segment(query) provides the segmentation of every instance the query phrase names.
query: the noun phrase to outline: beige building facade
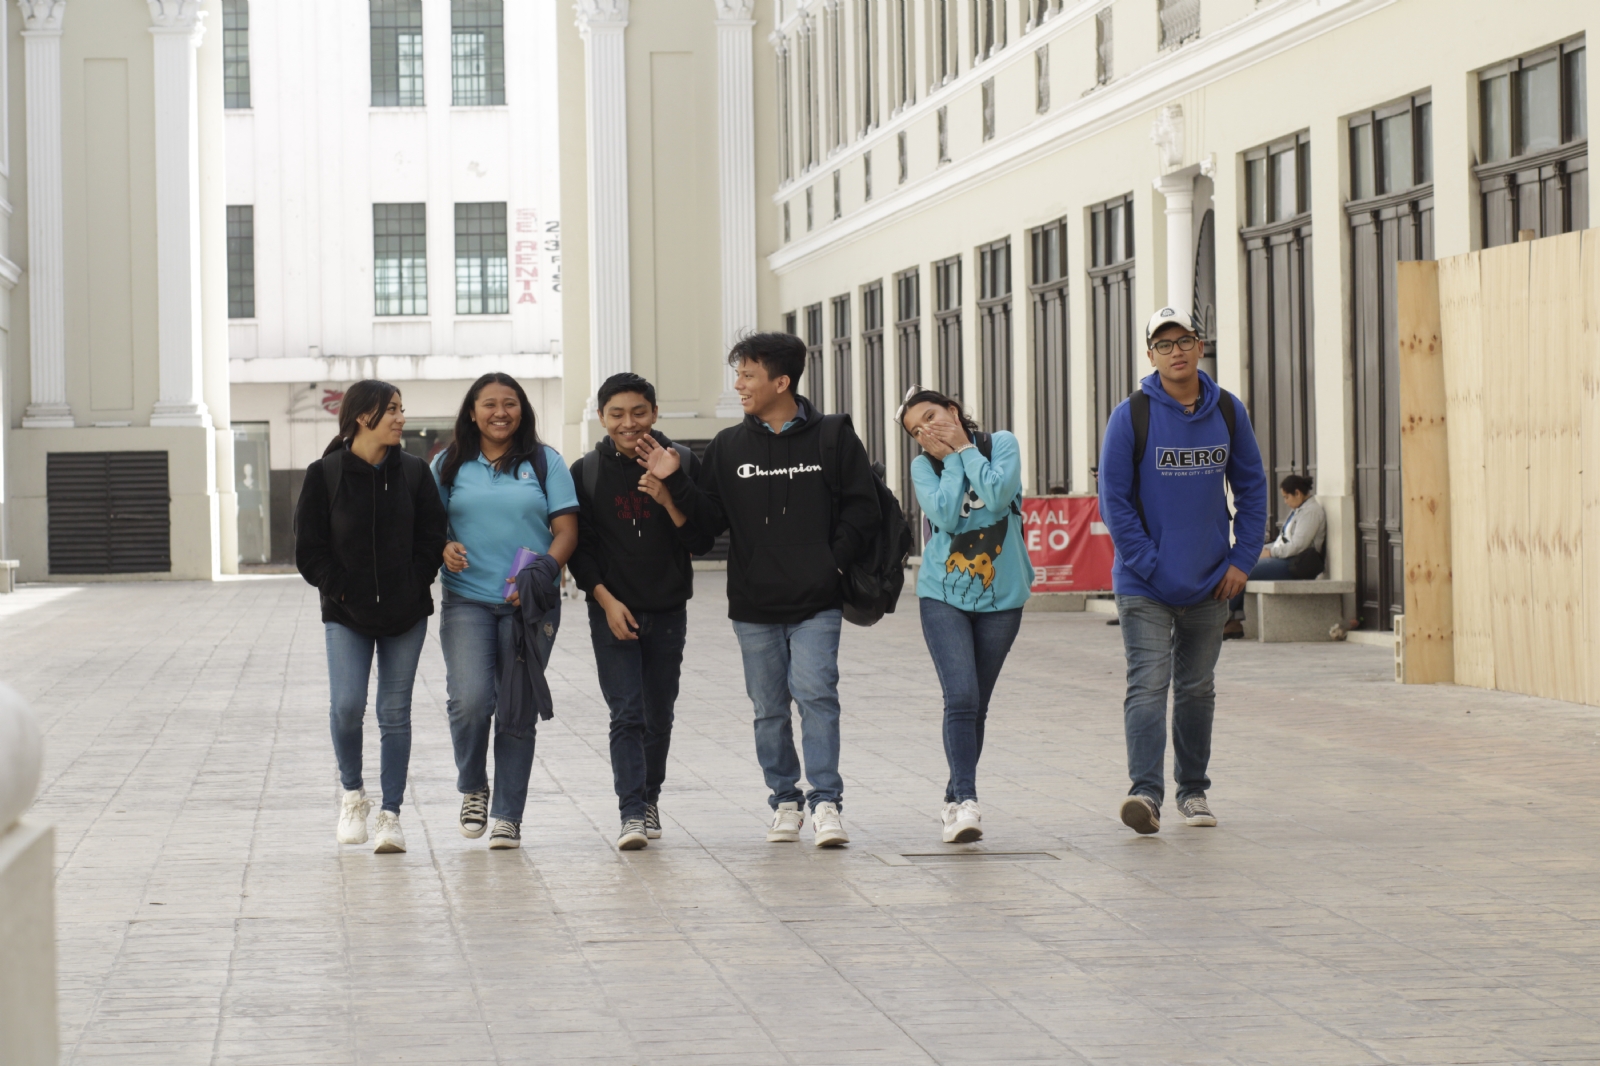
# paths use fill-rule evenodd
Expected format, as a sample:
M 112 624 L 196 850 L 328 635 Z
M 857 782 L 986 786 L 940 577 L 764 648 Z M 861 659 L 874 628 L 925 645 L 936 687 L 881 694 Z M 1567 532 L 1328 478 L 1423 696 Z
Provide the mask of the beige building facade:
M 1453 0 L 797 0 L 628 5 L 622 0 L 585 0 L 562 44 L 564 94 L 583 92 L 587 108 L 563 107 L 563 185 L 568 222 L 567 443 L 590 435 L 581 398 L 601 372 L 626 366 L 673 381 L 669 411 L 696 437 L 720 427 L 721 359 L 730 328 L 791 329 L 813 350 L 802 392 L 829 410 L 848 411 L 901 495 L 909 455 L 892 415 L 906 386 L 927 383 L 959 397 L 987 428 L 1009 428 L 1021 439 L 1027 492 L 1090 494 L 1104 420 L 1146 372 L 1142 323 L 1164 305 L 1193 310 L 1205 328 L 1209 368 L 1248 405 L 1274 483 L 1289 472 L 1312 474 L 1329 517 L 1329 577 L 1358 582 L 1350 613 L 1366 628 L 1387 629 L 1403 597 L 1394 263 L 1589 227 L 1600 205 L 1588 176 L 1587 103 L 1597 94 L 1585 39 L 1600 27 L 1600 8 L 1574 0 L 1515 6 Z M 746 242 L 739 175 L 754 173 L 756 274 L 744 291 L 729 280 L 730 257 Z M 625 155 L 626 199 L 596 182 L 597 142 L 609 113 Z M 719 46 L 734 25 L 752 41 L 749 84 Z M 592 262 L 594 234 L 618 223 L 629 240 Z M 591 343 L 593 323 L 606 317 L 633 347 Z M 619 43 L 611 69 L 595 62 L 599 25 Z M 748 98 L 753 135 L 717 123 Z

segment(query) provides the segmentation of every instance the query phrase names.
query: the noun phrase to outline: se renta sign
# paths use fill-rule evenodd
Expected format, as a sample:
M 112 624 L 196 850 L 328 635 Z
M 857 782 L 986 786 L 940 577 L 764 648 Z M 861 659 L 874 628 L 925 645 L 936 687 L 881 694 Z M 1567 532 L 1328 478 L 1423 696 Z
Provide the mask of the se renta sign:
M 1032 592 L 1094 592 L 1111 590 L 1114 549 L 1110 535 L 1100 518 L 1097 496 L 1042 496 L 1022 499 L 1021 504 L 1025 543 L 1035 572 Z

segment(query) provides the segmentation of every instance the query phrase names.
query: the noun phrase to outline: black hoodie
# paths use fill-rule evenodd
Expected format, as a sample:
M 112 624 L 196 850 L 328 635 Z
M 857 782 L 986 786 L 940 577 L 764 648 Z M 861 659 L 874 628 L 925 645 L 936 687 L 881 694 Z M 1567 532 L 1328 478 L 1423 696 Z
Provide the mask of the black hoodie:
M 703 554 L 711 549 L 715 540 L 692 521 L 677 528 L 665 509 L 637 488 L 644 472 L 633 455 L 624 456 L 608 435 L 597 443 L 593 453 L 572 464 L 571 471 L 579 502 L 579 542 L 568 564 L 576 583 L 593 601 L 595 585 L 602 585 L 633 612 L 661 612 L 679 609 L 693 594 L 692 554 Z M 584 465 L 597 460 L 599 464 L 596 500 L 588 498 Z M 650 433 L 663 447 L 672 447 L 672 442 L 660 432 Z M 699 475 L 699 461 L 691 457 L 690 478 Z
M 848 423 L 841 427 L 834 469 L 824 475 L 821 436 L 822 415 L 799 395 L 797 422 L 777 435 L 752 414 L 739 425 L 720 432 L 707 449 L 697 480 L 680 471 L 666 481 L 676 503 L 707 536 L 731 531 L 728 588 L 730 619 L 757 623 L 799 623 L 821 611 L 842 606 L 840 573 L 860 556 L 881 520 L 875 481 L 865 448 Z
M 434 611 L 430 587 L 439 568 L 446 539 L 447 517 L 433 477 L 422 460 L 391 446 L 383 463 L 376 468 L 345 447 L 309 465 L 294 516 L 297 568 L 306 581 L 321 591 L 322 618 L 371 637 L 400 636 Z M 330 509 L 323 463 L 342 463 L 336 499 Z M 421 476 L 412 476 L 417 488 L 413 494 L 403 464 L 416 464 Z

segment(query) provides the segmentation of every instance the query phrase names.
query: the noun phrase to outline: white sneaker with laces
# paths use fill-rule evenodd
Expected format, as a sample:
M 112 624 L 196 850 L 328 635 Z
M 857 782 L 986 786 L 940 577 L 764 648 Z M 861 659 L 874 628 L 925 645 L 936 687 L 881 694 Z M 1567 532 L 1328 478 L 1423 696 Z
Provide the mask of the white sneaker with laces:
M 637 850 L 648 846 L 648 837 L 645 823 L 643 819 L 627 819 L 622 824 L 617 846 L 619 850 Z
M 783 802 L 774 810 L 772 822 L 767 832 L 767 842 L 796 842 L 799 838 L 799 831 L 803 823 L 803 813 L 798 802 Z
M 827 847 L 843 845 L 849 842 L 849 838 L 844 829 L 838 808 L 834 803 L 825 801 L 817 804 L 812 812 L 812 818 L 814 830 L 814 846 L 819 847 Z
M 977 801 L 968 799 L 959 803 L 946 803 L 941 814 L 944 826 L 942 838 L 944 843 L 970 843 L 981 839 L 983 835 L 981 824 L 981 812 Z
M 490 835 L 489 849 L 493 850 L 520 849 L 521 836 L 520 831 L 520 824 L 502 819 L 496 819 Z
M 367 819 L 371 804 L 363 789 L 343 791 L 336 837 L 340 844 L 362 844 L 368 840 Z
M 402 853 L 406 851 L 405 839 L 401 828 L 398 813 L 380 810 L 375 823 L 375 832 L 376 840 L 375 853 Z

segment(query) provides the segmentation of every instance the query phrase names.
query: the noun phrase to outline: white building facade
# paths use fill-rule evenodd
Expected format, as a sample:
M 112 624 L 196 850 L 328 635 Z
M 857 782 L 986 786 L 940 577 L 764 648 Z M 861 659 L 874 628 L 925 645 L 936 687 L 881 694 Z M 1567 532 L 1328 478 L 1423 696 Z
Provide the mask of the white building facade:
M 335 434 L 338 399 L 351 381 L 377 376 L 401 387 L 408 416 L 407 447 L 426 455 L 446 441 L 468 386 L 485 371 L 504 371 L 524 384 L 546 437 L 558 439 L 561 405 L 561 242 L 555 61 L 556 0 L 376 0 L 334 4 L 311 0 L 224 0 L 230 371 L 240 503 L 240 556 L 246 563 L 291 560 L 290 520 L 304 470 Z

